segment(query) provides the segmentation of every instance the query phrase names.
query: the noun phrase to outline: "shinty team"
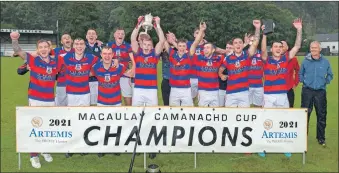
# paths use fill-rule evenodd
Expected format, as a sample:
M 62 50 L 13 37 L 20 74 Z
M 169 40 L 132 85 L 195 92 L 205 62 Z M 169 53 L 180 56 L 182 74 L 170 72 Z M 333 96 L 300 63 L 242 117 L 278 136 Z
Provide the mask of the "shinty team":
M 86 36 L 86 41 L 81 38 L 72 39 L 69 34 L 62 35 L 61 42 L 63 46 L 59 48 L 51 49 L 51 42 L 44 40 L 39 40 L 37 44 L 37 53 L 25 53 L 20 47 L 18 41 L 20 34 L 14 31 L 10 34 L 14 52 L 25 60 L 25 64 L 17 70 L 21 75 L 30 70 L 30 79 L 28 91 L 29 106 L 88 106 L 92 105 L 103 106 L 121 106 L 121 94 L 126 105 L 139 106 L 158 106 L 157 81 L 157 65 L 160 59 L 160 55 L 163 51 L 169 54 L 170 71 L 169 78 L 170 89 L 169 106 L 194 106 L 193 99 L 197 98 L 199 106 L 219 107 L 219 106 L 247 108 L 251 105 L 267 108 L 289 108 L 289 102 L 287 96 L 287 85 L 286 78 L 288 61 L 294 58 L 301 45 L 302 31 L 302 23 L 301 19 L 294 20 L 293 25 L 297 31 L 295 46 L 289 51 L 282 52 L 283 43 L 279 41 L 272 43 L 272 56 L 267 56 L 266 35 L 262 34 L 261 50 L 257 49 L 260 38 L 260 33 L 265 27 L 260 20 L 253 20 L 253 25 L 255 29 L 254 35 L 250 36 L 246 34 L 244 40 L 240 38 L 235 38 L 227 44 L 226 49 L 217 48 L 214 44 L 203 39 L 207 26 L 205 22 L 201 23 L 194 33 L 195 41 L 188 41 L 181 39 L 177 40 L 174 34 L 169 32 L 165 36 L 161 28 L 159 17 L 153 18 L 154 28 L 158 36 L 159 42 L 154 46 L 151 37 L 147 34 L 139 32 L 144 18 L 140 16 L 131 35 L 131 44 L 124 41 L 125 34 L 123 28 L 116 28 L 114 35 L 114 41 L 107 43 L 105 47 L 97 38 L 95 29 L 89 29 Z M 38 153 L 31 153 L 30 161 L 34 168 L 41 168 Z M 45 161 L 52 163 L 53 159 L 50 154 L 42 153 Z M 219 91 L 219 84 L 227 82 L 227 87 Z M 54 93 L 55 80 L 57 82 L 55 95 Z M 285 153 L 286 157 L 290 157 L 292 153 Z M 265 157 L 265 153 L 259 153 L 260 156 Z M 243 50 L 246 45 L 249 45 L 247 50 Z M 104 155 L 99 153 L 99 157 Z M 67 157 L 71 156 L 68 152 Z

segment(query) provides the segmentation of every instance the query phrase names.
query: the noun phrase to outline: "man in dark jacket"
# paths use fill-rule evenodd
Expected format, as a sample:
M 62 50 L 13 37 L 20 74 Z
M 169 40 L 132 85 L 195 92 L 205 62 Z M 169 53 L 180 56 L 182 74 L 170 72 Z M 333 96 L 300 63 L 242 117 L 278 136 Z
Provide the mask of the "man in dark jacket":
M 315 41 L 310 44 L 310 53 L 306 55 L 306 56 L 302 63 L 299 74 L 300 82 L 304 83 L 303 84 L 301 96 L 301 107 L 308 108 L 308 123 L 309 121 L 310 117 L 314 104 L 317 118 L 317 132 L 316 137 L 320 145 L 325 146 L 325 130 L 326 126 L 327 106 L 326 89 L 326 85 L 329 84 L 333 77 L 332 69 L 328 60 L 320 54 L 321 50 L 320 43 Z

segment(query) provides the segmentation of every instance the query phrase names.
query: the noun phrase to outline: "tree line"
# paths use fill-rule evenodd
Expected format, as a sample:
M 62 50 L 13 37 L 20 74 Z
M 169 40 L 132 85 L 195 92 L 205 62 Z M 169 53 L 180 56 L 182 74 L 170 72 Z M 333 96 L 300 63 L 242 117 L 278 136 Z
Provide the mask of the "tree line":
M 96 28 L 99 39 L 105 42 L 113 39 L 113 32 L 114 28 L 119 27 L 125 28 L 126 34 L 126 40 L 129 40 L 130 35 L 136 23 L 138 16 L 150 13 L 161 18 L 161 26 L 165 32 L 170 31 L 176 34 L 177 38 L 185 38 L 192 41 L 194 28 L 198 27 L 199 22 L 203 20 L 207 23 L 206 39 L 213 42 L 220 47 L 225 47 L 225 43 L 235 37 L 243 37 L 245 33 L 253 33 L 254 29 L 252 23 L 252 19 L 273 19 L 276 25 L 275 32 L 268 37 L 268 44 L 274 40 L 287 40 L 291 47 L 294 42 L 296 33 L 292 26 L 293 20 L 298 17 L 303 18 L 304 25 L 303 30 L 303 39 L 308 38 L 303 46 L 308 46 L 307 44 L 316 33 L 329 33 L 338 32 L 338 2 L 173 2 L 167 1 L 155 2 L 61 2 L 1 2 L 1 28 L 12 29 L 33 29 L 56 30 L 56 21 L 59 20 L 59 34 L 66 32 L 71 34 L 72 37 L 84 37 L 88 28 Z M 151 36 L 156 40 L 156 33 L 151 31 Z

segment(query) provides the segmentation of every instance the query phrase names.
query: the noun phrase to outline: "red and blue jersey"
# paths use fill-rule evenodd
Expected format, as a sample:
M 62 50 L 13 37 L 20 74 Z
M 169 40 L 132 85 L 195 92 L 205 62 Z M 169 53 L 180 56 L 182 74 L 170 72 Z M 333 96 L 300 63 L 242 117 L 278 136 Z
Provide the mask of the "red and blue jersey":
M 131 60 L 129 54 L 132 53 L 132 49 L 129 43 L 128 43 L 124 41 L 121 45 L 117 45 L 115 41 L 107 43 L 107 46 L 113 48 L 114 58 L 119 60 L 119 63 L 122 63 L 127 69 L 129 65 L 129 63 Z
M 120 78 L 123 74 L 126 67 L 122 64 L 120 64 L 118 68 L 112 66 L 114 65 L 113 61 L 109 69 L 105 69 L 103 63 L 104 62 L 98 62 L 92 67 L 91 71 L 93 75 L 97 77 L 98 81 L 98 100 L 97 102 L 104 105 L 112 105 L 121 104 L 121 95 L 120 82 Z
M 261 57 L 261 52 L 262 51 L 258 50 L 257 51 L 250 59 L 251 62 L 249 66 L 248 79 L 249 83 L 249 87 L 254 88 L 263 87 L 263 80 L 262 82 L 264 70 L 263 69 L 263 61 Z
M 213 54 L 211 58 L 208 58 L 202 55 L 198 55 L 196 61 L 194 62 L 196 65 L 195 67 L 197 72 L 198 80 L 198 89 L 201 90 L 210 91 L 214 91 L 219 90 L 219 87 L 218 72 L 224 58 L 224 56 L 223 55 L 219 55 Z
M 89 54 L 85 53 L 82 59 L 78 60 L 75 57 L 75 53 L 67 53 L 62 56 L 60 54 L 59 58 L 65 66 L 66 72 L 66 93 L 68 94 L 72 94 L 79 95 L 86 94 L 90 92 L 89 85 L 89 74 L 92 66 L 99 61 L 98 57 L 92 54 Z
M 57 86 L 60 87 L 65 87 L 66 85 L 66 76 L 65 74 L 66 70 L 64 66 L 62 66 L 61 69 L 58 74 L 57 79 Z M 54 48 L 50 53 L 50 55 L 52 55 L 56 57 L 57 58 L 60 56 L 58 55 L 64 54 L 69 52 L 72 53 L 74 52 L 74 48 L 73 48 L 69 51 L 68 52 L 62 47 L 56 47 L 58 48 Z
M 227 89 L 226 88 L 227 94 L 229 94 L 236 93 L 249 90 L 248 72 L 249 64 L 249 60 L 248 53 L 244 51 L 243 51 L 241 55 L 238 58 L 233 52 L 232 54 L 227 56 L 224 61 L 222 65 L 222 66 L 226 68 L 228 72 L 228 76 Z
M 202 45 L 198 45 L 196 48 L 196 50 L 194 56 L 191 57 L 192 61 L 193 62 L 196 62 L 197 61 L 197 57 L 200 55 L 204 55 L 204 51 L 203 53 L 204 48 L 204 44 L 200 44 Z M 197 76 L 196 65 L 193 63 L 192 63 L 191 74 L 191 78 L 197 78 Z M 187 44 L 187 51 L 190 52 L 190 49 L 194 41 L 188 41 Z
M 135 88 L 153 89 L 157 89 L 157 64 L 159 60 L 160 56 L 156 55 L 155 53 L 155 49 L 152 49 L 150 53 L 146 55 L 146 54 L 143 53 L 142 49 L 139 48 L 138 52 L 134 55 L 134 57 L 136 65 L 135 76 Z
M 171 48 L 169 50 L 170 74 L 170 78 L 169 79 L 170 85 L 171 87 L 180 88 L 188 88 L 190 87 L 191 67 L 191 59 L 188 53 L 183 54 L 183 56 L 181 57 L 179 56 L 177 51 Z
M 264 87 L 264 93 L 267 94 L 276 94 L 287 93 L 287 81 L 286 76 L 288 72 L 288 54 L 284 54 L 279 60 L 274 60 L 272 56 L 268 57 L 266 61 L 264 63 L 264 74 L 265 78 Z
M 61 65 L 58 58 L 53 58 L 49 57 L 49 63 L 45 62 L 40 56 L 34 58 L 31 54 L 27 53 L 26 57 L 27 59 L 27 63 L 30 67 L 30 79 L 28 93 L 28 98 L 35 100 L 49 102 L 53 102 L 55 97 L 54 94 L 54 88 L 55 84 L 56 76 L 61 67 Z

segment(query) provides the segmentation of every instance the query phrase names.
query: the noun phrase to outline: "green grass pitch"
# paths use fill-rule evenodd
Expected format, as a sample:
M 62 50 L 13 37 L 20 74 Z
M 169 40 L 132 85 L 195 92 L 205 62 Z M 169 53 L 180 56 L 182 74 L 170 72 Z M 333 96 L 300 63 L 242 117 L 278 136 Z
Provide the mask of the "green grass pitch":
M 289 160 L 282 154 L 267 154 L 266 158 L 260 158 L 255 154 L 248 156 L 241 154 L 197 154 L 197 169 L 194 169 L 194 154 L 160 154 L 153 160 L 147 159 L 148 164 L 152 162 L 158 164 L 163 172 L 241 172 L 245 171 L 270 172 L 338 172 L 338 74 L 338 57 L 328 57 L 332 67 L 334 75 L 334 79 L 327 89 L 328 109 L 327 120 L 326 137 L 327 147 L 324 148 L 318 144 L 315 138 L 316 133 L 316 116 L 313 110 L 310 123 L 310 132 L 308 140 L 308 152 L 306 156 L 306 165 L 302 164 L 302 154 L 293 154 Z M 16 70 L 18 66 L 22 64 L 22 60 L 18 58 L 1 58 L 1 172 L 18 172 L 18 154 L 16 153 L 15 106 L 27 106 L 27 91 L 29 75 L 21 76 L 17 75 Z M 29 161 L 29 154 L 21 154 L 22 160 L 22 165 L 21 172 L 37 172 L 35 171 L 47 172 L 127 172 L 132 154 L 124 154 L 117 156 L 111 154 L 99 159 L 95 154 L 85 156 L 75 155 L 71 159 L 66 159 L 63 154 L 53 154 L 54 160 L 52 163 L 46 163 L 43 158 L 40 159 L 42 166 L 40 169 L 32 168 Z M 139 172 L 145 172 L 143 165 L 143 155 L 136 156 L 134 171 Z M 299 85 L 296 91 L 295 107 L 300 107 L 301 85 Z M 161 79 L 161 64 L 158 65 L 159 76 L 158 80 L 159 86 L 159 105 L 163 104 L 160 87 Z M 299 58 L 300 63 L 303 58 Z

